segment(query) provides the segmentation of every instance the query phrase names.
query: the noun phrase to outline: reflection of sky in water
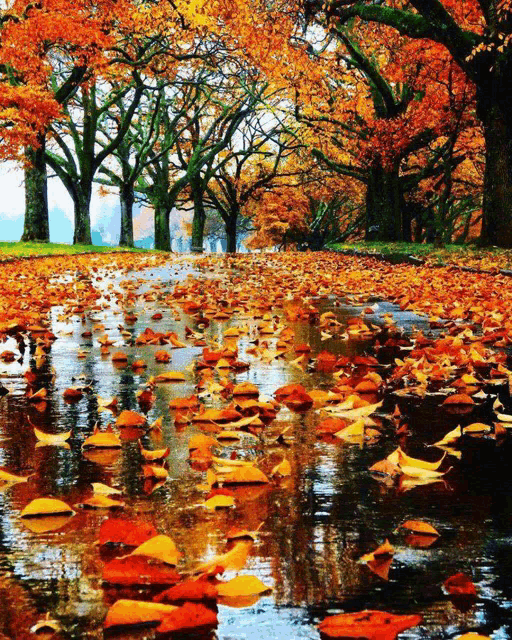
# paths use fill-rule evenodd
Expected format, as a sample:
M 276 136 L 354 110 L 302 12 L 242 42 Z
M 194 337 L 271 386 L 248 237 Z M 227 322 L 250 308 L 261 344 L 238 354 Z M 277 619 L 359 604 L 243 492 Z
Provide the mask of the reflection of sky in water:
M 0 464 L 18 474 L 36 473 L 28 482 L 0 492 L 0 565 L 9 579 L 23 584 L 33 612 L 49 610 L 66 622 L 74 639 L 99 632 L 106 608 L 101 583 L 102 562 L 94 545 L 104 513 L 79 510 L 61 530 L 38 534 L 30 532 L 19 519 L 19 512 L 32 498 L 50 494 L 74 505 L 91 496 L 90 482 L 102 482 L 123 489 L 127 515 L 139 512 L 150 516 L 158 530 L 172 536 L 188 561 L 210 559 L 225 551 L 225 533 L 233 526 L 254 529 L 263 524 L 244 571 L 258 576 L 275 591 L 248 608 L 219 607 L 218 640 L 319 638 L 315 625 L 326 614 L 370 608 L 402 612 L 419 612 L 425 615 L 425 627 L 403 633 L 403 638 L 444 637 L 489 624 L 495 638 L 507 638 L 503 611 L 511 609 L 511 587 L 501 575 L 512 571 L 509 531 L 511 508 L 506 499 L 490 498 L 486 487 L 473 487 L 456 476 L 449 490 L 442 482 L 403 493 L 384 487 L 368 476 L 367 467 L 391 452 L 395 442 L 388 430 L 377 443 L 363 447 L 315 440 L 314 427 L 320 416 L 312 411 L 302 417 L 283 409 L 268 432 L 291 425 L 292 447 L 268 446 L 267 455 L 276 463 L 288 456 L 294 470 L 291 478 L 264 487 L 234 488 L 237 510 L 212 513 L 195 506 L 205 498 L 198 488 L 205 475 L 189 468 L 187 442 L 196 429 L 175 430 L 168 409 L 169 399 L 193 394 L 196 378 L 186 367 L 201 354 L 201 348 L 133 347 L 128 343 L 148 326 L 157 331 L 175 331 L 182 340 L 187 325 L 194 329 L 193 320 L 182 313 L 175 321 L 175 308 L 156 300 L 133 306 L 137 321 L 127 325 L 120 308 L 99 309 L 83 321 L 76 315 L 64 322 L 61 309 L 52 309 L 52 330 L 59 336 L 41 370 L 50 396 L 43 412 L 25 402 L 25 384 L 18 376 L 1 379 L 14 393 L 0 400 Z M 143 445 L 150 448 L 171 447 L 168 482 L 149 496 L 144 490 L 137 442 L 124 441 L 122 452 L 101 458 L 82 455 L 81 445 L 97 421 L 104 426 L 115 419 L 108 411 L 98 411 L 96 397 L 118 396 L 121 409 L 139 410 L 135 394 L 152 375 L 169 370 L 186 370 L 185 384 L 161 384 L 155 389 L 156 400 L 148 415 L 149 423 L 163 415 L 163 434 L 143 434 Z M 443 529 L 443 539 L 428 550 L 408 548 L 400 537 L 392 540 L 397 550 L 387 584 L 355 561 L 360 555 L 374 549 L 406 518 L 424 519 Z M 233 377 L 234 382 L 251 381 L 267 396 L 286 383 L 301 382 L 308 388 L 327 388 L 333 383 L 330 374 L 307 374 L 281 359 L 265 364 L 245 350 L 251 346 L 247 335 L 238 340 L 239 358 L 250 363 L 250 369 Z M 448 576 L 459 571 L 470 572 L 485 600 L 466 613 L 458 612 L 441 594 L 439 586 Z M 363 353 L 370 343 L 335 338 L 322 342 L 318 327 L 294 322 L 295 344 L 309 342 L 315 355 L 324 349 L 339 354 Z M 168 280 L 186 278 L 190 268 L 135 273 L 131 278 L 150 280 L 139 289 L 148 292 L 155 283 L 162 299 L 173 289 Z M 109 351 L 125 351 L 130 359 L 143 358 L 149 369 L 139 372 L 113 365 L 109 356 L 101 356 L 97 339 L 106 332 L 115 343 Z M 412 413 L 419 438 L 409 441 L 422 455 L 425 428 L 449 431 L 445 415 L 424 415 L 420 409 Z M 381 313 L 393 312 L 396 323 L 410 330 L 414 326 L 429 330 L 424 319 L 379 301 L 377 312 L 365 320 L 382 325 Z M 53 447 L 36 448 L 31 423 L 51 433 L 73 429 L 70 450 Z M 333 306 L 331 299 L 315 302 L 321 312 L 333 309 L 342 322 L 361 313 L 364 306 Z M 211 322 L 204 336 L 221 342 L 226 327 L 253 323 L 249 317 L 235 318 L 225 323 Z M 61 394 L 67 387 L 88 383 L 93 391 L 75 404 L 67 404 Z M 121 290 L 105 271 L 99 269 L 96 282 L 106 296 Z M 162 348 L 171 354 L 170 364 L 154 363 L 154 351 Z M 2 366 L 16 375 L 29 366 L 31 356 L 27 348 L 23 365 Z M 152 313 L 162 311 L 162 321 L 151 321 Z M 205 398 L 207 404 L 219 404 L 218 398 Z M 78 349 L 88 352 L 84 359 L 77 358 Z M 74 286 L 68 276 L 61 285 Z M 148 637 L 134 632 L 128 637 Z M 81 335 L 92 330 L 92 338 Z M 267 336 L 271 348 L 276 341 Z M 120 326 L 130 333 L 123 336 Z

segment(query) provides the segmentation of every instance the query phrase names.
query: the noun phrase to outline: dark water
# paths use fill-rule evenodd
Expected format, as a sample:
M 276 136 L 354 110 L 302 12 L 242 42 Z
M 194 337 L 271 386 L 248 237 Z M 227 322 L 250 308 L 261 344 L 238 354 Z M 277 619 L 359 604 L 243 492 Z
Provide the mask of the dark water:
M 293 466 L 291 477 L 265 485 L 234 488 L 237 509 L 210 513 L 197 505 L 205 498 L 199 487 L 205 474 L 189 467 L 187 442 L 196 429 L 175 430 L 168 408 L 170 398 L 193 394 L 197 377 L 186 367 L 202 353 L 200 348 L 173 349 L 171 364 L 156 364 L 153 352 L 164 347 L 130 347 L 130 339 L 150 326 L 156 331 L 176 331 L 183 340 L 185 325 L 195 328 L 191 319 L 158 301 L 193 269 L 187 266 L 132 275 L 134 291 L 149 291 L 158 284 L 156 299 L 133 305 L 137 320 L 127 325 L 119 308 L 105 309 L 65 321 L 54 308 L 52 330 L 59 336 L 44 362 L 37 362 L 28 348 L 22 363 L 2 365 L 2 381 L 12 392 L 0 400 L 0 465 L 14 473 L 33 474 L 28 482 L 5 488 L 0 494 L 0 626 L 6 637 L 25 638 L 31 625 L 47 612 L 61 623 L 61 638 L 103 638 L 102 625 L 108 606 L 125 592 L 102 586 L 103 559 L 95 542 L 106 512 L 77 509 L 77 514 L 54 531 L 34 532 L 18 514 L 35 497 L 54 496 L 73 506 L 92 496 L 91 482 L 101 482 L 122 489 L 126 515 L 145 514 L 159 531 L 172 537 L 188 562 L 206 560 L 226 550 L 225 533 L 233 526 L 260 531 L 243 572 L 258 575 L 274 592 L 245 608 L 219 607 L 219 625 L 214 635 L 220 640 L 320 638 L 316 625 L 325 615 L 368 608 L 423 615 L 423 624 L 400 635 L 405 638 L 450 638 L 472 630 L 497 639 L 512 637 L 512 499 L 511 448 L 508 440 L 499 443 L 481 440 L 467 443 L 446 480 L 423 486 L 387 486 L 371 478 L 367 468 L 390 453 L 399 444 L 395 433 L 383 419 L 383 436 L 371 444 L 357 445 L 316 438 L 314 428 L 320 417 L 314 410 L 300 416 L 284 409 L 265 434 L 270 435 L 291 424 L 287 445 L 268 443 L 264 448 L 266 458 L 279 462 L 285 454 Z M 168 481 L 151 493 L 141 474 L 141 459 L 136 440 L 125 439 L 121 451 L 82 453 L 81 445 L 97 421 L 104 425 L 115 419 L 110 412 L 99 411 L 96 397 L 118 396 L 120 409 L 139 409 L 135 395 L 151 375 L 171 369 L 187 371 L 187 383 L 158 385 L 147 421 L 163 416 L 163 434 L 141 434 L 147 448 L 171 447 Z M 489 402 L 470 416 L 452 416 L 438 409 L 439 398 L 413 399 L 398 400 L 412 434 L 400 442 L 409 453 L 433 460 L 440 454 L 425 447 L 459 424 L 489 420 Z M 304 372 L 288 363 L 295 355 L 266 364 L 244 352 L 250 345 L 246 336 L 238 340 L 239 358 L 252 364 L 249 370 L 232 377 L 235 382 L 252 381 L 267 396 L 289 382 L 301 382 L 308 388 L 328 388 L 333 382 L 330 374 Z M 371 341 L 330 339 L 322 342 L 319 327 L 304 321 L 291 324 L 296 333 L 295 343 L 309 342 L 315 355 L 325 350 L 340 354 L 373 353 Z M 428 549 L 412 548 L 393 530 L 406 519 L 422 519 L 434 525 L 442 534 Z M 480 598 L 468 608 L 452 601 L 441 590 L 442 581 L 459 571 L 468 574 L 476 585 Z M 396 551 L 387 582 L 356 561 L 389 537 Z M 142 357 L 149 365 L 146 371 L 134 373 L 130 366 L 115 366 L 109 356 L 102 356 L 96 338 L 106 332 L 117 343 L 110 351 L 123 350 L 131 360 Z M 48 393 L 48 402 L 36 406 L 27 402 L 22 372 L 37 367 Z M 413 326 L 429 331 L 423 319 L 380 301 L 371 322 L 383 324 L 380 314 L 392 310 L 396 324 L 410 331 Z M 37 447 L 32 425 L 53 433 L 73 429 L 70 447 Z M 342 324 L 362 311 L 362 306 L 338 305 L 327 299 L 316 302 L 321 312 L 333 309 Z M 247 317 L 211 323 L 205 336 L 219 340 L 228 326 L 253 322 Z M 76 404 L 65 403 L 61 392 L 76 384 L 87 384 L 92 389 Z M 117 632 L 117 638 L 152 638 L 152 631 Z M 381 411 L 388 414 L 397 399 L 388 397 Z M 119 284 L 106 279 L 97 283 L 106 289 Z M 150 319 L 157 309 L 164 315 L 158 322 Z M 78 348 L 86 352 L 86 358 L 77 358 Z M 378 373 L 386 376 L 385 361 Z M 509 394 L 497 387 L 506 402 Z M 132 591 L 127 597 L 145 597 Z M 226 571 L 226 580 L 237 575 Z M 206 397 L 205 404 L 219 401 Z

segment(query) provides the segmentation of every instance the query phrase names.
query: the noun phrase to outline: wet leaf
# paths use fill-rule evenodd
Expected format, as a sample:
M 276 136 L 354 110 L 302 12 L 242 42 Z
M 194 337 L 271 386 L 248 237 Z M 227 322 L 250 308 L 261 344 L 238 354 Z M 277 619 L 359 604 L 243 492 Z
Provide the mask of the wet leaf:
M 202 506 L 206 507 L 208 509 L 213 510 L 227 508 L 231 508 L 235 506 L 235 500 L 233 496 L 215 495 L 204 502 Z
M 25 518 L 29 518 L 50 515 L 71 515 L 76 512 L 67 505 L 67 504 L 60 500 L 51 498 L 37 498 L 30 502 L 21 512 L 20 517 Z
M 173 566 L 177 565 L 182 554 L 182 553 L 178 551 L 175 544 L 171 538 L 165 535 L 157 535 L 144 542 L 131 553 L 132 556 L 144 556 L 148 558 L 152 558 Z
M 121 501 L 109 498 L 107 495 L 95 495 L 76 506 L 92 509 L 114 509 L 123 508 L 125 505 L 125 503 Z
M 149 523 L 136 520 L 129 520 L 122 518 L 109 518 L 102 523 L 99 533 L 99 545 L 112 544 L 136 547 L 157 535 L 155 528 Z
M 158 623 L 162 621 L 165 616 L 176 610 L 177 606 L 152 602 L 147 602 L 136 600 L 118 600 L 109 609 L 104 624 L 104 628 L 123 626 L 140 625 L 151 623 Z
M 184 605 L 178 608 L 173 612 L 165 617 L 156 631 L 160 633 L 168 633 L 178 631 L 184 631 L 199 628 L 214 628 L 217 624 L 217 613 L 211 609 L 199 603 L 187 602 Z
M 420 624 L 422 620 L 421 615 L 399 615 L 378 611 L 365 610 L 357 613 L 345 613 L 327 617 L 317 626 L 321 633 L 330 637 L 345 638 L 363 638 L 369 640 L 394 640 L 400 632 Z
M 103 571 L 103 580 L 108 583 L 127 586 L 134 585 L 168 585 L 175 584 L 181 580 L 180 574 L 172 567 L 166 563 L 154 561 L 153 559 L 142 556 L 134 556 L 130 555 L 122 558 L 117 558 L 112 560 L 105 565 Z
M 96 427 L 93 434 L 85 440 L 82 446 L 83 449 L 92 448 L 121 448 L 121 441 L 118 435 L 114 433 L 113 428 L 109 425 L 106 430 L 102 432 Z
M 408 520 L 401 524 L 399 528 L 416 533 L 424 535 L 434 536 L 438 537 L 440 535 L 438 531 L 431 525 L 422 521 L 412 520 Z
M 0 468 L 0 483 L 14 484 L 27 482 L 30 476 L 19 476 L 8 471 L 4 468 Z
M 123 410 L 117 418 L 116 423 L 116 427 L 144 427 L 147 423 L 146 417 L 142 415 L 130 410 Z
M 218 584 L 217 587 L 218 596 L 229 597 L 248 596 L 261 594 L 271 591 L 271 588 L 264 584 L 260 579 L 255 576 L 247 575 L 242 575 L 234 578 L 228 582 Z
M 444 581 L 443 586 L 448 594 L 456 596 L 476 596 L 477 594 L 475 586 L 470 578 L 465 573 L 458 573 L 451 576 Z

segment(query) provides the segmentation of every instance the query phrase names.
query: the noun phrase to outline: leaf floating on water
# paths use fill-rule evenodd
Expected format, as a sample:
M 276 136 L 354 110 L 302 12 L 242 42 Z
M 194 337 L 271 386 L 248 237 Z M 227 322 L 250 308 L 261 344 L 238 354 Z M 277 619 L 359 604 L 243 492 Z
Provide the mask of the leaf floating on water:
M 476 597 L 477 593 L 475 586 L 470 578 L 465 573 L 458 573 L 451 576 L 444 581 L 443 586 L 447 593 L 454 596 L 465 596 Z
M 37 498 L 30 502 L 23 510 L 20 515 L 21 518 L 28 518 L 49 515 L 71 515 L 76 514 L 74 510 L 61 500 L 50 498 Z
M 394 554 L 394 548 L 386 538 L 385 542 L 372 552 L 364 555 L 359 559 L 359 562 L 366 563 L 381 559 L 392 557 Z
M 159 374 L 150 380 L 155 383 L 174 382 L 185 382 L 186 378 L 184 372 L 173 371 L 170 371 Z
M 443 447 L 441 446 L 452 444 L 458 441 L 458 440 L 462 435 L 462 430 L 460 425 L 454 429 L 446 434 L 441 440 L 435 443 L 431 446 L 436 446 Z
M 217 600 L 217 588 L 216 584 L 212 583 L 209 576 L 205 575 L 197 578 L 183 581 L 161 593 L 155 599 L 156 602 L 171 602 L 190 601 L 213 600 Z
M 416 533 L 422 534 L 423 535 L 436 536 L 436 537 L 440 535 L 438 531 L 431 525 L 427 523 L 421 521 L 413 520 L 408 520 L 401 524 L 399 528 Z
M 253 541 L 242 540 L 235 543 L 234 547 L 229 551 L 215 557 L 209 561 L 201 564 L 194 570 L 194 573 L 205 573 L 220 568 L 219 573 L 229 570 L 240 570 L 244 568 L 246 563 L 249 552 L 253 544 Z
M 122 545 L 132 547 L 136 547 L 157 535 L 157 531 L 150 523 L 134 520 L 129 520 L 122 518 L 115 518 L 111 517 L 103 522 L 100 528 L 99 535 L 99 545 L 111 544 Z
M 27 482 L 30 476 L 19 476 L 8 471 L 4 468 L 0 468 L 0 483 L 14 484 Z
M 85 440 L 82 446 L 83 449 L 92 448 L 121 448 L 121 441 L 118 435 L 112 429 L 110 424 L 104 432 L 100 431 L 98 427 L 95 428 L 94 433 Z
M 214 628 L 217 624 L 217 613 L 211 609 L 200 603 L 186 602 L 183 606 L 179 607 L 173 612 L 165 617 L 160 625 L 157 629 L 157 633 L 169 633 L 179 631 L 184 631 L 199 628 Z
M 103 573 L 103 580 L 108 583 L 127 586 L 136 585 L 170 585 L 175 584 L 180 581 L 181 577 L 179 573 L 171 566 L 162 562 L 157 562 L 153 559 L 142 556 L 135 556 L 129 555 L 122 558 L 117 558 L 109 562 L 104 566 Z
M 124 626 L 141 625 L 161 622 L 165 617 L 177 609 L 175 605 L 164 604 L 153 602 L 147 602 L 136 600 L 128 600 L 122 599 L 114 603 L 109 609 L 104 624 L 104 628 Z
M 94 494 L 99 495 L 118 495 L 124 493 L 120 490 L 101 483 L 97 482 L 92 482 L 92 486 Z
M 95 495 L 82 503 L 74 506 L 92 509 L 114 509 L 123 508 L 125 505 L 125 503 L 121 501 L 109 498 L 107 495 L 99 495 Z
M 178 551 L 174 542 L 171 538 L 165 535 L 157 535 L 144 542 L 131 553 L 132 556 L 137 555 L 155 559 L 163 562 L 172 566 L 176 566 L 178 563 L 182 553 Z
M 221 479 L 224 484 L 265 484 L 269 482 L 268 477 L 260 470 L 253 466 L 240 466 L 234 470 L 222 475 Z
M 285 477 L 290 476 L 292 471 L 290 461 L 286 458 L 282 458 L 284 459 L 271 470 L 270 476 L 276 476 Z
M 263 583 L 260 579 L 255 576 L 247 575 L 240 575 L 227 582 L 217 584 L 218 596 L 228 597 L 247 596 L 262 594 L 271 591 L 272 589 Z
M 235 500 L 233 496 L 221 495 L 215 495 L 204 502 L 202 505 L 208 509 L 212 510 L 228 508 L 231 508 L 235 506 Z
M 366 610 L 355 613 L 345 613 L 327 617 L 317 626 L 321 633 L 330 637 L 341 638 L 363 638 L 367 640 L 394 640 L 399 633 L 409 628 L 419 625 L 423 617 L 419 615 L 395 615 L 390 613 L 379 611 Z
M 119 415 L 116 421 L 116 427 L 144 427 L 147 423 L 146 417 L 134 411 L 128 410 L 123 410 Z
M 70 439 L 72 435 L 72 430 L 63 433 L 57 434 L 53 434 L 47 433 L 41 430 L 34 426 L 34 433 L 38 441 L 38 445 L 47 446 L 62 446 L 67 444 L 66 441 Z

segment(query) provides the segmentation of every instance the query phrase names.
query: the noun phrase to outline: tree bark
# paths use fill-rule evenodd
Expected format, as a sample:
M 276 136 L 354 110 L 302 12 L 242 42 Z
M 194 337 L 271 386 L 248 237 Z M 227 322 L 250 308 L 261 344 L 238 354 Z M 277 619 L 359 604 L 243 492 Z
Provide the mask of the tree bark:
M 229 253 L 237 253 L 237 225 L 238 213 L 234 212 L 225 224 L 225 228 L 227 241 L 226 252 Z
M 119 245 L 126 247 L 134 247 L 133 221 L 133 205 L 135 199 L 133 185 L 131 184 L 125 184 L 120 187 L 120 199 L 121 217 L 120 238 Z
M 40 146 L 36 148 L 28 147 L 25 152 L 26 160 L 28 165 L 25 169 L 25 208 L 24 229 L 21 241 L 30 241 L 49 242 L 50 238 L 49 231 L 49 219 L 47 185 L 47 171 L 45 157 L 45 134 L 40 134 L 39 138 Z
M 92 184 L 91 189 L 87 189 L 86 193 L 79 193 L 76 197 L 74 203 L 74 214 L 75 224 L 73 244 L 79 244 L 92 245 L 90 217 L 90 206 L 92 191 Z
M 194 207 L 194 211 L 192 225 L 191 250 L 192 252 L 203 253 L 204 229 L 206 218 L 206 214 L 203 199 L 203 194 L 201 190 L 192 188 L 192 196 Z
M 400 185 L 398 165 L 388 169 L 376 163 L 370 168 L 366 197 L 366 214 L 367 218 L 366 231 L 367 239 L 377 239 L 383 241 L 403 241 L 404 233 L 403 223 L 404 213 L 403 209 L 405 204 Z M 374 233 L 370 230 L 374 227 Z
M 155 241 L 155 249 L 167 251 L 171 251 L 171 243 L 169 223 L 170 210 L 161 205 L 154 205 L 154 219 Z
M 483 245 L 494 245 L 505 248 L 512 248 L 512 103 L 512 96 L 508 97 L 503 94 L 504 100 L 498 101 L 496 94 L 484 95 L 481 90 L 478 102 L 478 113 L 483 123 L 486 148 L 486 162 L 484 178 L 484 187 L 482 228 L 480 240 Z

